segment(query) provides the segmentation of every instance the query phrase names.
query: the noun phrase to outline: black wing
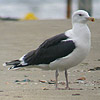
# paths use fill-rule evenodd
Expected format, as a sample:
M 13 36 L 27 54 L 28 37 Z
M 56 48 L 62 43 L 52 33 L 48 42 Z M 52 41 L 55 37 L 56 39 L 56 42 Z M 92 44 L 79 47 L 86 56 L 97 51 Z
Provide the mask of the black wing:
M 65 34 L 62 34 L 55 36 L 49 39 L 48 39 L 41 44 L 38 49 L 35 50 L 30 52 L 24 57 L 24 61 L 30 65 L 46 64 L 48 64 L 53 61 L 62 57 L 64 57 L 71 53 L 75 48 L 75 45 L 73 41 L 72 40 L 66 41 L 62 41 L 65 40 L 69 37 L 64 36 L 66 35 Z
M 47 48 L 51 46 L 57 45 L 59 43 L 63 40 L 65 40 L 69 37 L 65 36 L 65 34 L 63 33 L 58 35 L 57 35 L 44 41 L 39 47 L 40 48 Z

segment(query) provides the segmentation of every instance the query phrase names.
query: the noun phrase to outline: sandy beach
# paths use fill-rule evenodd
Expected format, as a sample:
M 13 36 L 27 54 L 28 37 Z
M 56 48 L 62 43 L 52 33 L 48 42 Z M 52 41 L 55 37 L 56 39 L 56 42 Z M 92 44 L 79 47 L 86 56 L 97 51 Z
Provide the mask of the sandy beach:
M 95 20 L 95 23 L 89 22 L 88 25 L 92 34 L 91 39 L 92 37 L 92 42 L 91 51 L 86 59 L 80 64 L 79 65 L 68 70 L 69 78 L 69 83 L 70 87 L 75 88 L 82 88 L 82 90 L 55 90 L 55 84 L 50 80 L 55 80 L 55 71 L 45 71 L 38 69 L 28 68 L 24 68 L 17 70 L 8 70 L 7 66 L 6 68 L 1 65 L 6 61 L 8 61 L 20 58 L 21 56 L 30 51 L 37 48 L 43 41 L 57 34 L 62 33 L 71 28 L 71 20 L 42 20 L 38 21 L 0 21 L 0 100 L 100 100 L 100 20 Z M 60 72 L 59 81 L 59 87 L 65 87 L 65 81 L 64 72 Z

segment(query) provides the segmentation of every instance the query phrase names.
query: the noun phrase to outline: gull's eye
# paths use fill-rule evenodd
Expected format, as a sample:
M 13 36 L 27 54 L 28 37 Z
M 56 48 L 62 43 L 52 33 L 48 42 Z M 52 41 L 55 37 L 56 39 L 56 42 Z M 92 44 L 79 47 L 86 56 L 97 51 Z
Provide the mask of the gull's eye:
M 84 16 L 81 14 L 79 14 L 79 16 Z

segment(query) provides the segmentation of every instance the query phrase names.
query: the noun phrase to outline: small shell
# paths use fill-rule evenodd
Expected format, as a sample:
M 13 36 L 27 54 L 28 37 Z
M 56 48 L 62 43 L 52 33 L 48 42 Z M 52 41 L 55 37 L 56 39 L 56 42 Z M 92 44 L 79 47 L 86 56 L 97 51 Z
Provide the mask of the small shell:
M 86 78 L 84 77 L 80 77 L 80 78 L 76 80 L 86 80 Z

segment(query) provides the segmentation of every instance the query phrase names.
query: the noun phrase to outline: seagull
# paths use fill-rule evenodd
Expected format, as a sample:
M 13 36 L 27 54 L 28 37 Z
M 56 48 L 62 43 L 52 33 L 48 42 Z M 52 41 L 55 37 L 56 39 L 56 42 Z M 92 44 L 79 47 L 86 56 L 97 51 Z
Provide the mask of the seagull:
M 46 40 L 35 50 L 29 52 L 20 58 L 21 59 L 10 61 L 11 62 L 6 62 L 2 65 L 6 66 L 11 65 L 13 66 L 8 69 L 14 69 L 23 67 L 27 67 L 27 69 L 30 65 L 33 68 L 39 68 L 45 70 L 53 70 L 57 71 L 55 73 L 56 84 L 55 82 L 56 89 L 60 89 L 58 87 L 58 81 L 59 71 L 65 71 L 66 85 L 67 86 L 63 89 L 72 89 L 70 88 L 69 88 L 68 79 L 68 75 L 67 71 L 68 69 L 77 65 L 83 61 L 85 59 L 89 52 L 91 47 L 91 33 L 87 25 L 87 21 L 92 21 L 93 23 L 95 19 L 94 18 L 89 16 L 89 15 L 86 11 L 82 10 L 78 10 L 74 12 L 72 16 L 72 29 L 69 30 L 63 33 L 57 35 Z

